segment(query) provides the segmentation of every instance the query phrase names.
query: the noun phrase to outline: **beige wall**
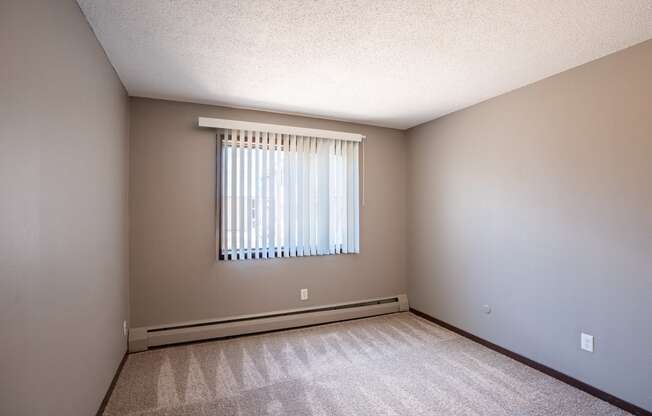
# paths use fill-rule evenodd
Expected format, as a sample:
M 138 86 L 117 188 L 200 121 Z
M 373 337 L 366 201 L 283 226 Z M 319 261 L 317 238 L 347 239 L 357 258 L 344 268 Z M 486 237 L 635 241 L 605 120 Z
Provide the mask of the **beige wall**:
M 11 0 L 0 2 L 0 401 L 0 415 L 23 415 L 88 416 L 96 412 L 126 349 L 126 339 L 121 333 L 128 311 L 128 100 L 124 90 L 75 1 L 39 1 Z
M 652 411 L 652 152 L 652 40 L 639 45 L 426 124 L 408 130 L 409 225 L 408 292 L 413 307 Z M 581 330 L 595 336 L 596 350 L 593 354 L 579 350 Z M 490 316 L 481 312 L 484 303 L 494 308 Z
M 283 309 L 340 302 L 403 293 L 405 289 L 405 161 L 406 153 L 403 131 L 300 117 L 177 102 L 131 98 L 131 225 L 131 302 L 132 326 L 140 326 L 271 311 Z M 250 261 L 217 261 L 215 231 L 216 153 L 215 130 L 196 128 L 198 116 L 217 117 L 355 132 L 366 135 L 366 206 L 361 207 L 361 254 Z M 299 288 L 309 288 L 310 301 L 300 302 Z

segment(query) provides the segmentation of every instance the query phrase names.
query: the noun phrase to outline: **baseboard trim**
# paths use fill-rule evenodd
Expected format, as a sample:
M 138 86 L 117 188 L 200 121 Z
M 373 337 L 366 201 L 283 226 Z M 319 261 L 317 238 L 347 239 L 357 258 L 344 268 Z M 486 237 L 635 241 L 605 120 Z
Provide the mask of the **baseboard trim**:
M 585 392 L 624 410 L 638 416 L 652 416 L 652 412 L 646 410 L 638 406 L 610 394 L 554 369 L 539 363 L 463 330 L 411 307 L 409 311 L 418 316 L 434 323 L 480 344 L 537 370 Z
M 397 312 L 392 312 L 376 315 L 351 318 L 313 324 L 284 328 L 249 333 L 198 340 L 180 342 L 150 347 L 148 350 L 157 350 L 175 347 L 219 341 L 256 336 L 275 333 L 310 328 L 354 321 L 390 315 L 398 313 L 403 313 L 406 311 L 401 311 Z M 128 352 L 128 354 L 138 354 L 141 352 Z
M 102 416 L 107 405 L 111 395 L 114 389 L 120 374 L 125 364 L 127 359 L 128 353 L 126 350 L 111 382 L 109 387 L 104 397 L 96 414 L 96 416 Z
M 180 322 L 154 326 L 131 328 L 129 332 L 129 352 L 139 352 L 154 347 L 202 340 L 269 331 L 279 329 L 288 329 L 302 326 L 339 321 L 348 319 L 372 316 L 409 310 L 408 299 L 405 293 L 384 298 L 367 299 L 344 303 L 307 307 L 288 310 L 275 311 L 259 314 L 234 316 L 195 321 Z

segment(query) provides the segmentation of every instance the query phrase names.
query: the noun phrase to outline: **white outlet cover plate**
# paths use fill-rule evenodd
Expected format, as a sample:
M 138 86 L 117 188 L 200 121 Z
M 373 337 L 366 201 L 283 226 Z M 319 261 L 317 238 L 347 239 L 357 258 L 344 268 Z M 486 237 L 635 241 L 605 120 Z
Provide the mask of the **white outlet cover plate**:
M 301 300 L 307 300 L 308 298 L 308 289 L 301 289 L 300 294 Z
M 594 352 L 594 337 L 591 335 L 583 333 L 581 333 L 581 349 L 590 352 Z

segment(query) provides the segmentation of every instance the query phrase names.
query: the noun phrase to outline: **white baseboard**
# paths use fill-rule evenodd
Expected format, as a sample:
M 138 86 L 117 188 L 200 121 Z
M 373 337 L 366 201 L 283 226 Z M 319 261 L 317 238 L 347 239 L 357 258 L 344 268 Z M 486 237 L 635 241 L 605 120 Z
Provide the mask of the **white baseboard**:
M 382 298 L 366 299 L 360 301 L 289 310 L 277 311 L 263 314 L 245 315 L 209 320 L 193 321 L 146 327 L 132 328 L 129 332 L 129 352 L 146 351 L 149 347 L 262 332 L 291 328 L 392 313 L 409 310 L 408 300 L 405 294 Z

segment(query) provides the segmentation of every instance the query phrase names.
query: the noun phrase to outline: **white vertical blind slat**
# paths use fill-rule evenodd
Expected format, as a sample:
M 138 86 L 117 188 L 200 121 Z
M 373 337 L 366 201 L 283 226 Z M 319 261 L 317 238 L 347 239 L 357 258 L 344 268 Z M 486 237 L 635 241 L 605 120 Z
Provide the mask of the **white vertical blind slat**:
M 342 194 L 342 176 L 341 172 L 343 165 L 341 159 L 342 141 L 335 142 L 335 154 L 334 163 L 336 164 L 335 171 L 335 188 L 334 195 L 336 202 L 334 209 L 334 222 L 336 237 L 335 235 L 334 248 L 334 252 L 339 253 L 341 249 L 341 239 L 342 213 L 341 206 L 343 201 Z
M 304 150 L 304 136 L 297 136 L 297 160 L 296 164 L 297 184 L 297 212 L 296 216 L 297 220 L 297 245 L 296 252 L 297 256 L 303 256 L 304 244 L 304 164 L 305 155 Z
M 329 205 L 329 142 L 319 138 L 318 155 L 318 189 L 317 194 L 318 202 L 318 254 L 327 254 L 329 242 L 329 222 L 330 218 Z
M 342 171 L 340 180 L 341 190 L 341 202 L 339 207 L 341 215 L 340 221 L 342 229 L 341 232 L 341 247 L 342 253 L 348 253 L 348 236 L 346 227 L 348 223 L 348 169 L 349 157 L 347 143 L 342 143 L 341 149 L 342 159 Z
M 359 195 L 359 142 L 352 142 L 353 152 L 352 171 L 351 178 L 353 182 L 353 188 L 351 198 L 352 198 L 353 212 L 353 221 L 351 226 L 353 234 L 353 252 L 358 254 L 360 250 L 359 221 L 360 223 L 359 214 L 359 204 L 360 200 Z
M 352 143 L 346 143 L 347 153 L 347 222 L 347 242 L 348 252 L 352 252 L 354 249 L 354 236 L 352 231 L 354 218 L 353 208 L 354 210 L 353 199 L 353 195 L 354 185 L 352 176 L 353 174 L 353 150 Z
M 229 136 L 231 139 L 230 151 L 231 157 L 231 191 L 230 195 L 231 199 L 231 209 L 229 214 L 231 222 L 230 237 L 230 242 L 231 258 L 232 260 L 236 258 L 237 250 L 237 176 L 238 178 L 237 169 L 237 157 L 238 155 L 236 145 L 235 136 L 236 132 L 231 129 Z
M 288 178 L 289 180 L 286 188 L 288 193 L 288 209 L 289 213 L 288 220 L 288 232 L 289 232 L 287 240 L 289 249 L 289 256 L 293 258 L 296 254 L 296 214 L 297 210 L 296 203 L 296 182 L 297 178 L 296 169 L 296 135 L 290 135 L 288 143 L 289 155 Z
M 256 183 L 255 157 L 256 153 L 255 141 L 254 139 L 257 132 L 249 131 L 249 138 L 248 164 L 249 174 L 248 178 L 249 186 L 249 191 L 248 195 L 249 209 L 248 213 L 249 223 L 248 231 L 249 245 L 248 243 L 249 251 L 249 258 L 255 258 L 255 249 L 256 245 L 255 230 L 255 219 L 254 215 L 256 211 L 255 209 Z
M 311 153 L 310 164 L 310 239 L 310 255 L 317 255 L 317 214 L 318 216 L 317 208 L 318 204 L 317 197 L 317 137 L 311 137 L 310 140 Z
M 221 245 L 219 255 L 224 256 L 226 248 L 228 249 L 226 238 L 227 220 L 227 211 L 226 207 L 228 202 L 227 198 L 223 197 L 220 200 L 220 222 L 219 241 Z M 226 166 L 227 160 L 227 149 L 225 148 L 225 144 L 223 140 L 219 140 L 219 151 L 221 156 L 220 163 L 220 170 L 221 188 L 225 194 L 228 194 L 227 189 L 228 179 L 227 175 L 229 171 L 228 167 Z M 218 139 L 226 133 L 224 132 L 218 132 Z
M 349 253 L 348 235 L 347 231 L 348 223 L 348 216 L 349 212 L 347 203 L 349 196 L 348 185 L 348 181 L 347 179 L 349 174 L 348 169 L 349 162 L 348 143 L 342 143 L 341 153 L 342 151 L 343 170 L 341 179 L 342 191 L 342 198 L 341 209 L 342 217 L 341 221 L 342 227 L 342 253 Z
M 263 133 L 257 132 L 256 136 L 255 145 L 256 150 L 255 153 L 255 158 L 256 174 L 254 175 L 256 179 L 256 235 L 255 239 L 256 241 L 255 245 L 256 249 L 256 258 L 261 258 L 262 254 L 262 243 L 263 245 L 262 237 L 263 233 L 262 224 L 262 210 L 263 194 L 262 190 L 263 182 L 262 178 L 264 177 L 262 171 L 262 149 L 261 151 Z
M 262 217 L 262 252 L 263 258 L 268 258 L 269 254 L 268 248 L 269 246 L 269 229 L 268 225 L 269 209 L 269 202 L 270 195 L 268 187 L 269 179 L 268 159 L 269 155 L 269 133 L 263 133 L 262 152 L 262 190 L 263 198 L 262 202 L 263 206 Z
M 337 196 L 337 162 L 336 157 L 337 145 L 337 141 L 331 141 L 328 158 L 329 162 L 329 168 L 328 172 L 329 176 L 329 189 L 328 193 L 329 205 L 329 233 L 328 254 L 335 254 L 335 248 L 337 237 L 337 230 L 336 226 L 337 216 L 337 208 L 338 203 L 336 194 Z
M 309 163 L 312 156 L 310 149 L 310 137 L 303 137 L 303 144 L 303 188 L 303 255 L 310 255 L 310 248 L 311 244 L 310 239 L 309 223 L 310 201 Z
M 289 220 L 290 214 L 289 192 L 289 177 L 290 173 L 289 164 L 289 135 L 283 135 L 283 165 L 284 169 L 283 182 L 284 187 L 283 198 L 283 239 L 282 243 L 283 253 L 283 257 L 289 257 Z
M 244 151 L 243 158 L 244 174 L 242 178 L 243 182 L 242 202 L 243 204 L 243 225 L 242 236 L 244 244 L 243 245 L 243 259 L 250 259 L 249 234 L 251 230 L 250 225 L 250 217 L 249 213 L 250 209 L 250 169 L 251 165 L 250 160 L 251 153 L 249 144 L 250 136 L 250 132 L 244 130 L 244 134 L 242 138 L 243 147 Z
M 238 235 L 239 239 L 238 250 L 238 259 L 244 259 L 244 189 L 245 179 L 244 175 L 245 169 L 244 158 L 244 143 L 243 139 L 244 131 L 239 129 L 237 136 L 237 139 L 239 144 L 238 149 L 238 163 L 239 167 L 238 188 L 237 198 L 239 207 L 238 208 Z
M 277 253 L 276 248 L 277 247 L 276 240 L 276 228 L 278 224 L 276 220 L 276 193 L 277 187 L 276 183 L 277 177 L 276 170 L 278 165 L 277 162 L 277 157 L 276 146 L 278 133 L 273 133 L 273 139 L 271 134 L 270 137 L 270 164 L 269 168 L 270 174 L 270 210 L 268 227 L 269 225 L 270 241 L 269 245 L 270 253 L 270 257 L 275 258 Z

